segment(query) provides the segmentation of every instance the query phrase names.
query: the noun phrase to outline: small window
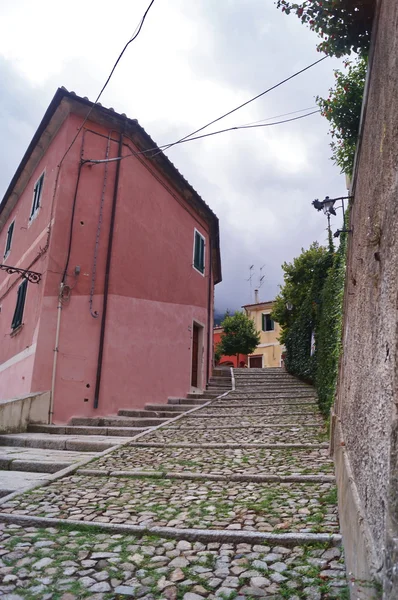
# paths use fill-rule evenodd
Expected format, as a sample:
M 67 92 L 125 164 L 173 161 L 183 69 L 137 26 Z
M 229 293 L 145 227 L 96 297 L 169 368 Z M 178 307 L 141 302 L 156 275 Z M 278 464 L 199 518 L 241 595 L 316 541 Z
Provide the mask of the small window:
M 41 200 L 44 178 L 44 172 L 37 181 L 34 187 L 33 198 L 32 208 L 31 210 L 30 219 L 28 220 L 33 220 L 35 217 L 41 205 Z
M 269 331 L 274 331 L 275 327 L 274 322 L 271 317 L 270 314 L 262 314 L 262 330 L 266 332 Z
M 200 272 L 200 273 L 204 274 L 205 266 L 205 238 L 195 229 L 194 244 L 194 259 L 193 264 L 194 268 Z
M 28 281 L 25 279 L 20 285 L 17 292 L 17 301 L 15 310 L 11 326 L 12 330 L 14 330 L 22 324 L 26 295 Z
M 5 259 L 8 255 L 11 249 L 13 235 L 15 223 L 15 221 L 13 221 L 10 225 L 7 232 L 6 244 L 5 249 L 4 257 Z

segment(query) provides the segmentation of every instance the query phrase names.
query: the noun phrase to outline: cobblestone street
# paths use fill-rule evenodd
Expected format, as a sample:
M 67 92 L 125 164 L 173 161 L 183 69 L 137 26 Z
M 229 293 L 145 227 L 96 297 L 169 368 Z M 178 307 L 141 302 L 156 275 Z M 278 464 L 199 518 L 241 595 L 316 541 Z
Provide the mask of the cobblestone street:
M 35 599 L 56 600 L 141 598 L 145 600 L 257 599 L 321 600 L 349 598 L 339 530 L 333 465 L 329 457 L 326 429 L 317 408 L 314 390 L 278 369 L 235 370 L 235 389 L 225 395 L 138 436 L 133 441 L 115 448 L 61 478 L 54 477 L 47 485 L 0 500 L 0 596 L 6 600 Z

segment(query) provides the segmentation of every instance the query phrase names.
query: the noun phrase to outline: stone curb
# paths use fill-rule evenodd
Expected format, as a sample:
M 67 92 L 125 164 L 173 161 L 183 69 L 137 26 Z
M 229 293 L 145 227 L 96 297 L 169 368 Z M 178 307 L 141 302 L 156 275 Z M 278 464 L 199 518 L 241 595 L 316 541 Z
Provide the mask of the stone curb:
M 290 411 L 286 413 L 280 413 L 282 412 L 274 413 L 267 412 L 265 413 L 251 413 L 251 411 L 248 415 L 242 414 L 234 414 L 232 409 L 228 414 L 222 413 L 218 413 L 199 415 L 193 415 L 190 417 L 188 417 L 192 419 L 197 418 L 207 419 L 229 417 L 241 418 L 252 417 L 279 417 L 287 415 L 290 416 L 292 415 L 297 416 L 313 417 L 312 412 L 294 412 Z M 319 419 L 323 424 L 324 422 L 323 418 Z M 297 425 L 297 423 L 294 424 Z
M 230 430 L 231 429 L 256 429 L 293 428 L 297 429 L 306 428 L 316 428 L 323 427 L 323 423 L 303 424 L 292 423 L 286 424 L 254 424 L 256 423 L 250 424 L 243 423 L 240 425 L 224 425 L 201 427 L 195 425 L 189 426 L 181 426 L 177 427 L 169 426 L 165 429 L 176 431 L 185 430 L 204 431 L 224 429 Z M 228 418 L 226 415 L 224 418 Z
M 322 483 L 335 483 L 335 475 L 289 475 L 283 476 L 268 474 L 231 474 L 225 475 L 213 473 L 178 472 L 148 471 L 141 470 L 121 471 L 86 469 L 80 469 L 77 474 L 87 476 L 125 477 L 130 478 L 143 477 L 188 480 L 192 479 L 199 480 L 230 481 L 257 482 L 273 482 Z
M 168 424 L 179 420 L 185 415 L 192 413 L 209 405 L 219 398 L 227 396 L 231 390 L 210 401 L 202 405 L 195 406 L 190 410 L 170 419 L 166 422 L 142 432 L 128 439 L 129 440 L 106 449 L 95 456 L 96 457 L 91 456 L 75 463 L 49 476 L 46 480 L 36 481 L 29 484 L 28 485 L 0 498 L 0 506 L 20 495 L 40 487 L 45 487 L 51 483 L 66 476 L 71 475 L 81 467 L 86 465 L 112 452 L 130 444 L 131 442 L 139 439 L 163 427 Z
M 242 403 L 241 399 L 235 399 L 233 404 L 222 403 L 214 405 L 214 408 L 237 408 L 238 405 L 240 409 L 245 408 L 253 408 L 275 406 L 275 400 L 271 400 L 268 402 L 261 402 L 249 404 L 250 403 Z M 307 401 L 305 402 L 296 402 L 298 401 L 290 402 L 279 402 L 278 405 L 282 407 L 299 406 L 313 406 L 318 408 L 318 405 L 316 401 Z M 231 396 L 228 400 L 234 400 Z M 212 401 L 218 400 L 217 398 Z
M 183 442 L 179 443 L 145 442 L 132 442 L 129 446 L 136 447 L 144 447 L 163 448 L 167 447 L 176 448 L 202 448 L 209 449 L 213 448 L 217 449 L 232 448 L 232 449 L 236 448 L 240 449 L 245 448 L 256 448 L 279 449 L 299 448 L 310 449 L 314 449 L 329 448 L 329 442 L 313 443 L 282 443 L 278 444 L 256 443 L 210 443 L 198 444 Z
M 231 377 L 232 387 L 232 391 L 235 391 L 236 387 L 236 383 L 234 371 L 233 367 L 230 368 Z
M 52 527 L 65 525 L 84 530 L 94 529 L 112 533 L 133 534 L 141 536 L 146 534 L 155 535 L 165 538 L 193 541 L 233 543 L 248 543 L 253 544 L 266 542 L 272 545 L 289 546 L 304 545 L 322 543 L 340 547 L 342 540 L 342 536 L 337 534 L 283 533 L 279 534 L 241 530 L 217 530 L 183 529 L 167 527 L 152 527 L 94 522 L 86 522 L 70 520 L 3 513 L 0 512 L 0 522 L 11 523 L 27 527 Z

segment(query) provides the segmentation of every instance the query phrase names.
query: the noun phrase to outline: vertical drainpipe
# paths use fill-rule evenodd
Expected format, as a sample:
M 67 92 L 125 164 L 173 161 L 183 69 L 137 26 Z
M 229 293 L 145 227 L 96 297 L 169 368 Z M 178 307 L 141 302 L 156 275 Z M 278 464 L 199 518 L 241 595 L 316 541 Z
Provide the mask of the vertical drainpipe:
M 211 315 L 212 283 L 212 240 L 210 234 L 209 239 L 209 271 L 208 294 L 208 330 L 207 357 L 206 380 L 206 385 L 209 381 L 210 363 L 210 351 L 213 334 L 213 330 L 211 320 Z
M 111 211 L 111 215 L 109 232 L 104 285 L 104 296 L 101 323 L 100 337 L 97 364 L 96 382 L 95 386 L 94 403 L 94 408 L 98 409 L 100 390 L 103 359 L 103 355 L 105 336 L 106 319 L 108 300 L 110 272 L 115 221 L 120 173 L 121 160 L 117 161 L 114 189 Z M 118 152 L 118 156 L 122 157 L 123 141 L 123 133 L 120 134 Z

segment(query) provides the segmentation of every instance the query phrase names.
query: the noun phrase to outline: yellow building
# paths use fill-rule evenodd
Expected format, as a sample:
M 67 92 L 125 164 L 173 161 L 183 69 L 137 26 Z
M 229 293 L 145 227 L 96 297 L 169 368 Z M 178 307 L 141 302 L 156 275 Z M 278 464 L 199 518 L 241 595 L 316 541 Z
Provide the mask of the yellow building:
M 270 316 L 273 308 L 273 301 L 258 302 L 258 291 L 255 289 L 255 295 L 256 303 L 243 306 L 246 313 L 254 322 L 257 330 L 260 334 L 260 342 L 253 354 L 249 355 L 248 360 L 248 366 L 253 368 L 280 367 L 282 354 L 284 348 L 278 341 L 281 331 L 279 324 L 273 321 Z

